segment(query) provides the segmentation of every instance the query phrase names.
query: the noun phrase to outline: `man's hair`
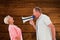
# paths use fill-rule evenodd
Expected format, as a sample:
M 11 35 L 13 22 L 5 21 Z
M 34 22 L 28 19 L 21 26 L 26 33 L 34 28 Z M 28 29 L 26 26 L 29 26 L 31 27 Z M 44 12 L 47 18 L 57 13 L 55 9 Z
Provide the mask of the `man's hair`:
M 41 12 L 41 8 L 37 7 L 33 8 L 35 9 L 35 11 Z

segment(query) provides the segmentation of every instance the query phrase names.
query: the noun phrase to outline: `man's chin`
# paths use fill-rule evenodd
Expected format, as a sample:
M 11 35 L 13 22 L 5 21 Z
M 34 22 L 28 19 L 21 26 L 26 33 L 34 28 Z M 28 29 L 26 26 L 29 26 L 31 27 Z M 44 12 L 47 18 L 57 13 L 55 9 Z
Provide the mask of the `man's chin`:
M 40 17 L 35 17 L 37 19 Z
M 36 19 L 38 18 L 36 17 L 35 17 Z

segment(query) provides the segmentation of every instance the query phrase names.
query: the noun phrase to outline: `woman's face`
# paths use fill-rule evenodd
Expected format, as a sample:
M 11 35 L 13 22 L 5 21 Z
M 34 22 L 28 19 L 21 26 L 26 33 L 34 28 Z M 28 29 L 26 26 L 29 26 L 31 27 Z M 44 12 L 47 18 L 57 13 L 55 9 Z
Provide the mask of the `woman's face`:
M 9 22 L 10 23 L 14 23 L 13 17 L 9 17 L 8 23 Z

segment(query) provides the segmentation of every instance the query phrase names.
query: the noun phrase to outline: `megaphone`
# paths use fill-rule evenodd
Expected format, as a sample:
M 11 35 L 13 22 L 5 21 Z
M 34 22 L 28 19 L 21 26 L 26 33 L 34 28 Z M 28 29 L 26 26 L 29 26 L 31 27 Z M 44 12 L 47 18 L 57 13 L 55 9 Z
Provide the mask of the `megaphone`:
M 29 16 L 27 17 L 22 17 L 23 23 L 24 23 L 33 19 L 34 19 L 34 16 Z

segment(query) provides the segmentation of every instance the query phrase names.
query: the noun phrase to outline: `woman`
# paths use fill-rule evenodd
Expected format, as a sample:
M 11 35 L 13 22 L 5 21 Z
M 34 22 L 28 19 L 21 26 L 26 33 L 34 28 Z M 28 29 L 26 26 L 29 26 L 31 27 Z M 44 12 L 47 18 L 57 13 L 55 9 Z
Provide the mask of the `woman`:
M 8 31 L 9 31 L 10 39 L 11 40 L 23 40 L 22 37 L 22 35 L 21 30 L 18 26 L 14 25 L 14 22 L 13 17 L 9 16 L 6 16 L 4 19 L 4 23 L 7 24 L 9 24 Z

